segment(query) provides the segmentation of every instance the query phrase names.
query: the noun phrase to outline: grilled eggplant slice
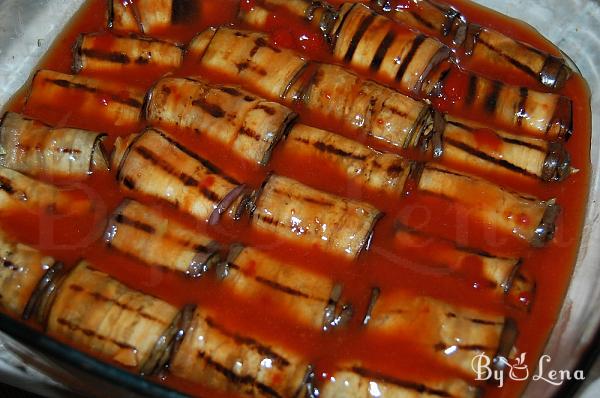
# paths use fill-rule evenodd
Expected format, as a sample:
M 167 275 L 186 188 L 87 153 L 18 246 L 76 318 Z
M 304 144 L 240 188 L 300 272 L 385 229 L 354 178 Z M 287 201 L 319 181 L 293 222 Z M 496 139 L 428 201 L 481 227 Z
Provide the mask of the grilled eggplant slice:
M 301 155 L 308 159 L 318 159 L 319 163 L 337 169 L 354 182 L 379 192 L 387 192 L 394 195 L 401 194 L 410 171 L 410 162 L 395 154 L 383 153 L 378 152 L 357 142 L 327 131 L 318 129 L 301 124 L 296 124 L 290 131 L 283 145 L 288 150 L 295 154 Z
M 152 352 L 160 339 L 171 341 L 176 337 L 171 326 L 178 318 L 178 309 L 159 299 L 133 290 L 107 275 L 94 269 L 87 262 L 83 261 L 66 276 L 59 288 L 50 309 L 47 327 L 49 333 L 110 359 L 137 372 L 149 373 L 147 362 L 156 355 Z M 171 334 L 167 336 L 163 333 L 170 330 Z
M 4 232 L 0 231 L 0 308 L 16 316 L 21 317 L 28 318 L 31 308 L 33 304 L 32 297 L 40 282 L 49 269 L 53 267 L 56 262 L 52 257 L 45 256 L 38 250 L 14 241 L 8 238 Z
M 339 325 L 342 319 L 335 322 L 336 317 L 341 317 L 351 311 L 349 306 L 343 306 L 337 296 L 331 293 L 337 288 L 331 279 L 294 265 L 282 262 L 265 253 L 250 247 L 239 248 L 236 256 L 228 262 L 228 274 L 222 284 L 244 299 L 253 299 L 263 296 L 291 311 L 298 322 L 312 327 L 327 330 Z M 324 316 L 326 312 L 333 312 L 331 317 Z
M 225 212 L 242 192 L 238 184 L 224 175 L 210 163 L 201 158 L 161 131 L 149 127 L 141 133 L 117 140 L 111 161 L 117 173 L 117 179 L 123 189 L 147 195 L 161 199 L 178 209 L 202 221 L 209 222 L 215 212 Z M 231 195 L 232 191 L 238 195 Z
M 521 309 L 527 310 L 530 306 L 535 293 L 536 285 L 532 277 L 522 266 L 524 260 L 520 258 L 498 256 L 483 250 L 463 246 L 456 242 L 431 235 L 398 223 L 395 233 L 395 241 L 398 248 L 405 252 L 409 252 L 425 263 L 435 267 L 444 267 L 459 275 L 467 277 L 472 276 L 481 288 L 494 290 L 497 294 L 505 295 L 505 301 L 511 305 L 517 306 Z
M 145 70 L 150 70 L 155 73 L 159 73 L 174 70 L 181 66 L 183 59 L 183 50 L 177 46 L 171 43 L 144 36 L 132 35 L 124 36 L 116 35 L 104 33 L 93 33 L 80 35 L 73 50 L 74 60 L 72 67 L 74 73 L 84 72 L 89 73 L 115 73 L 134 72 L 138 73 Z
M 367 244 L 377 221 L 382 216 L 381 212 L 369 204 L 343 198 L 314 189 L 286 177 L 271 175 L 265 182 L 257 195 L 251 216 L 254 228 L 260 231 L 269 232 L 287 240 L 311 247 L 317 247 L 327 252 L 353 259 L 357 257 Z
M 253 337 L 231 330 L 220 324 L 213 314 L 206 310 L 196 309 L 190 326 L 169 368 L 175 376 L 228 393 L 236 393 L 251 397 L 301 397 L 304 387 L 304 376 L 308 366 L 298 355 L 264 341 L 260 341 Z
M 26 108 L 38 108 L 52 110 L 63 114 L 65 103 L 72 107 L 71 111 L 79 116 L 109 121 L 116 126 L 134 126 L 139 122 L 145 94 L 143 91 L 129 87 L 125 88 L 122 84 L 97 79 L 65 74 L 48 70 L 40 70 L 35 75 L 32 82 L 31 90 L 27 99 Z
M 339 397 L 352 398 L 378 397 L 385 398 L 448 397 L 477 398 L 480 394 L 478 389 L 459 379 L 449 379 L 429 381 L 402 379 L 371 370 L 357 364 L 344 367 L 333 373 L 332 377 L 328 378 L 320 390 L 319 398 L 335 398 Z
M 34 176 L 42 174 L 54 176 L 75 178 L 79 179 L 84 178 L 98 171 L 107 171 L 109 166 L 105 154 L 103 143 L 105 134 L 67 128 L 54 128 L 16 113 L 8 112 L 4 117 L 0 125 L 0 145 L 4 151 L 0 158 L 0 165 Z
M 108 0 L 108 27 L 115 30 L 147 34 L 164 31 L 169 28 L 179 25 L 192 23 L 199 18 L 202 3 L 198 0 L 124 0 Z
M 277 103 L 265 100 L 233 86 L 221 86 L 211 85 L 203 81 L 177 78 L 166 78 L 159 81 L 151 91 L 146 109 L 146 119 L 153 124 L 172 129 L 182 128 L 195 132 L 201 138 L 206 136 L 226 145 L 237 155 L 250 161 L 264 166 L 268 163 L 272 151 L 291 121 L 296 118 L 296 114 L 289 109 Z
M 547 53 L 492 29 L 479 26 L 470 22 L 456 9 L 446 4 L 433 0 L 420 0 L 414 3 L 409 3 L 409 7 L 393 7 L 390 0 L 372 0 L 370 3 L 375 5 L 378 11 L 385 13 L 393 19 L 413 27 L 431 36 L 437 37 L 448 45 L 457 49 L 462 49 L 465 54 L 473 58 L 482 66 L 489 65 L 498 66 L 511 71 L 519 71 L 528 75 L 542 85 L 551 89 L 560 89 L 573 73 L 566 63 L 564 59 Z
M 544 201 L 528 196 L 508 191 L 488 181 L 464 174 L 437 165 L 429 164 L 422 167 L 415 167 L 413 176 L 418 179 L 417 187 L 419 191 L 449 200 L 459 205 L 467 211 L 469 216 L 494 227 L 499 231 L 514 235 L 529 242 L 533 246 L 542 246 L 554 238 L 556 220 L 561 208 L 556 204 L 554 199 Z
M 219 261 L 218 243 L 203 233 L 191 229 L 177 222 L 164 217 L 159 211 L 135 201 L 126 199 L 118 208 L 110 220 L 105 235 L 105 241 L 108 246 L 139 260 L 148 265 L 181 272 L 191 277 L 198 277 L 203 275 L 215 264 Z
M 368 327 L 371 332 L 391 334 L 401 341 L 405 339 L 411 344 L 419 346 L 439 362 L 463 371 L 467 374 L 473 374 L 472 361 L 475 355 L 484 354 L 491 358 L 500 357 L 509 358 L 516 338 L 515 325 L 512 319 L 475 310 L 459 307 L 425 296 L 414 296 L 401 291 L 384 294 L 380 297 L 372 312 Z M 514 337 L 508 340 L 506 336 Z
M 86 199 L 77 198 L 70 194 L 61 190 L 53 185 L 33 179 L 16 171 L 0 166 L 0 213 L 6 211 L 16 211 L 25 210 L 31 212 L 54 212 L 64 214 L 82 214 L 91 209 L 91 203 Z

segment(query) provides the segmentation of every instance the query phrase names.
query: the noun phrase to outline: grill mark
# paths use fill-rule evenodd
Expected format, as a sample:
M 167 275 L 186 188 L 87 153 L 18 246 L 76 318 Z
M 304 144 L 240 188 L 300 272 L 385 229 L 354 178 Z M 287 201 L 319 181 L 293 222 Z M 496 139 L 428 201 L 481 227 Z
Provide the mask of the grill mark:
M 489 94 L 485 100 L 484 110 L 489 113 L 494 113 L 496 110 L 498 98 L 501 90 L 503 86 L 503 83 L 499 81 L 493 81 L 493 85 L 492 90 Z
M 61 153 L 72 154 L 81 154 L 82 151 L 78 149 L 74 148 L 73 148 L 59 147 L 61 148 L 56 148 L 56 151 Z
M 129 189 L 131 190 L 135 190 L 135 184 L 133 180 L 128 177 L 124 177 L 122 180 L 123 185 Z
M 238 131 L 238 134 L 240 134 L 251 138 L 257 141 L 261 141 L 261 136 L 255 131 L 245 126 L 241 126 Z
M 210 356 L 202 351 L 198 351 L 197 355 L 211 367 L 223 375 L 226 379 L 235 384 L 251 385 L 260 390 L 264 394 L 276 398 L 282 398 L 274 389 L 256 380 L 255 378 L 248 375 L 244 376 L 239 376 L 229 369 L 211 358 Z
M 8 194 L 11 195 L 15 193 L 14 187 L 12 185 L 12 181 L 9 179 L 5 177 L 0 175 L 0 190 L 4 191 Z
M 134 313 L 147 320 L 161 324 L 165 324 L 165 322 L 149 314 L 142 312 L 139 310 L 126 305 L 126 304 L 121 303 L 114 299 L 105 296 L 97 292 L 88 291 L 81 286 L 74 284 L 69 285 L 69 289 L 73 291 L 91 296 L 94 300 L 113 304 L 125 311 L 128 311 Z
M 422 394 L 427 394 L 442 397 L 452 397 L 447 391 L 436 389 L 429 387 L 424 384 L 400 379 L 385 375 L 359 367 L 352 367 L 351 371 L 362 377 L 379 380 L 387 384 L 394 385 L 401 388 L 413 390 Z
M 1 262 L 3 267 L 8 269 L 12 271 L 18 271 L 20 267 L 8 259 L 2 258 L 0 261 Z
M 203 196 L 211 202 L 217 202 L 222 199 L 213 191 L 204 186 L 200 186 L 200 182 L 195 178 L 183 172 L 178 172 L 177 167 L 176 167 L 162 159 L 146 147 L 139 146 L 134 149 L 135 151 L 148 161 L 152 163 L 169 174 L 180 180 L 185 186 L 194 187 L 198 187 Z
M 217 87 L 217 89 L 232 96 L 238 97 L 243 95 L 242 94 L 239 90 L 238 90 L 232 87 L 228 87 L 220 86 L 222 87 Z
M 469 78 L 467 93 L 465 100 L 466 105 L 471 105 L 474 103 L 476 96 L 478 78 L 475 74 L 471 74 Z
M 287 196 L 298 200 L 320 205 L 328 207 L 332 207 L 336 204 L 325 200 L 321 200 L 300 194 L 294 195 L 296 194 L 284 191 L 277 188 L 273 188 L 273 193 L 283 196 Z
M 260 68 L 256 66 L 251 66 L 251 64 L 248 60 L 243 62 L 237 63 L 235 65 L 238 70 L 238 74 L 241 74 L 244 70 L 249 69 L 253 71 L 262 76 L 267 76 L 267 72 L 264 68 Z
M 421 45 L 425 40 L 425 36 L 422 34 L 418 34 L 413 41 L 411 47 L 409 51 L 405 57 L 401 62 L 400 67 L 395 77 L 396 83 L 401 81 L 413 58 Z
M 273 108 L 261 103 L 254 107 L 254 109 L 261 110 L 262 110 L 268 115 L 272 116 L 276 114 L 276 109 Z
M 120 342 L 114 339 L 101 335 L 97 334 L 95 331 L 81 327 L 73 323 L 66 319 L 62 318 L 58 318 L 57 322 L 61 325 L 66 327 L 72 331 L 81 331 L 84 335 L 98 339 L 98 340 L 107 341 L 117 346 L 122 349 L 126 349 L 136 351 L 136 347 L 126 343 Z
M 501 326 L 505 323 L 503 322 L 496 322 L 488 320 L 481 319 L 475 318 L 464 318 L 471 322 L 477 324 L 491 326 Z
M 405 119 L 408 118 L 408 114 L 407 113 L 400 110 L 391 106 L 388 106 L 385 102 L 383 108 L 387 109 L 395 115 Z
M 145 65 L 149 64 L 151 60 L 150 59 L 149 55 L 140 55 L 140 56 L 136 58 L 134 62 L 138 65 Z
M 518 61 L 518 60 L 503 52 L 499 49 L 495 47 L 491 44 L 481 39 L 481 36 L 477 36 L 477 41 L 482 44 L 490 50 L 498 55 L 512 65 L 518 69 L 533 77 L 537 79 L 538 74 L 534 71 L 528 66 Z
M 499 138 L 506 143 L 523 146 L 530 149 L 546 152 L 547 148 L 526 141 L 522 141 L 516 138 L 511 138 L 498 135 Z M 464 124 L 457 121 L 449 120 L 448 119 L 447 123 L 471 133 L 474 133 L 476 130 L 476 128 Z
M 209 327 L 218 331 L 222 334 L 231 338 L 237 343 L 248 346 L 257 350 L 257 352 L 272 359 L 278 367 L 285 367 L 290 365 L 290 363 L 286 358 L 272 350 L 271 348 L 260 343 L 254 339 L 246 336 L 242 336 L 226 329 L 221 325 L 216 322 L 210 317 L 206 317 L 204 320 Z
M 274 225 L 276 227 L 281 224 L 279 221 L 275 220 L 275 218 L 269 216 L 257 214 L 255 213 L 256 214 L 256 218 L 257 220 L 270 225 Z
M 388 32 L 380 44 L 371 62 L 370 67 L 371 71 L 377 71 L 379 70 L 384 59 L 388 52 L 391 45 L 395 39 L 396 35 L 394 31 L 388 31 Z
M 526 108 L 525 109 L 528 96 L 528 89 L 525 87 L 520 87 L 519 92 L 520 98 L 518 106 L 517 120 L 517 124 L 519 127 L 522 126 L 522 123 L 524 119 L 527 115 Z
M 203 98 L 199 99 L 192 100 L 192 105 L 200 108 L 204 111 L 208 113 L 215 118 L 222 118 L 226 116 L 226 112 L 218 105 L 209 103 Z
M 263 37 L 262 36 L 257 38 L 256 38 L 255 42 L 256 46 L 255 48 L 256 50 L 253 49 L 251 52 L 251 56 L 253 57 L 258 49 L 259 48 L 268 48 L 275 52 L 276 53 L 281 53 L 282 51 L 281 49 L 273 45 L 267 40 Z
M 446 137 L 444 141 L 448 144 L 458 148 L 469 154 L 491 163 L 505 168 L 511 171 L 527 176 L 534 177 L 538 177 L 537 175 L 526 170 L 504 159 L 499 159 L 492 156 L 484 152 L 470 146 L 464 143 Z
M 290 287 L 257 275 L 254 279 L 258 282 L 264 285 L 268 286 L 273 289 L 280 291 L 289 295 L 310 299 L 310 296 L 303 292 Z
M 123 214 L 117 214 L 115 217 L 115 221 L 119 224 L 127 225 L 152 235 L 152 234 L 156 233 L 156 229 L 152 226 L 146 223 L 144 223 L 138 220 L 133 219 Z
M 350 152 L 345 151 L 333 145 L 325 143 L 321 141 L 317 141 L 312 144 L 318 151 L 329 153 L 339 156 L 349 158 L 356 160 L 363 161 L 367 159 L 367 156 L 363 155 L 357 155 Z
M 333 35 L 332 46 L 335 48 L 341 32 L 343 29 L 347 21 L 347 18 L 358 4 L 359 3 L 354 3 L 343 16 L 338 26 Z
M 51 83 L 63 88 L 70 89 L 80 90 L 91 93 L 96 94 L 105 94 L 109 95 L 111 100 L 126 105 L 137 108 L 141 108 L 143 103 L 134 98 L 123 98 L 108 92 L 92 87 L 86 85 L 81 83 L 77 83 L 62 79 L 46 79 L 47 82 Z
M 432 23 L 425 19 L 418 13 L 411 9 L 410 8 L 409 12 L 414 18 L 416 20 L 428 28 L 428 29 L 435 30 L 435 26 Z
M 390 165 L 387 169 L 386 172 L 388 175 L 394 175 L 402 173 L 405 169 L 404 164 L 403 166 L 403 161 L 399 161 L 399 163 Z
M 355 53 L 358 46 L 367 30 L 372 24 L 375 20 L 376 14 L 372 13 L 362 20 L 358 28 L 355 32 L 352 38 L 348 48 L 343 59 L 344 63 L 350 63 Z
M 91 58 L 109 62 L 119 64 L 129 64 L 131 61 L 128 55 L 122 52 L 103 52 L 103 51 L 90 48 L 85 48 L 80 50 L 81 55 Z

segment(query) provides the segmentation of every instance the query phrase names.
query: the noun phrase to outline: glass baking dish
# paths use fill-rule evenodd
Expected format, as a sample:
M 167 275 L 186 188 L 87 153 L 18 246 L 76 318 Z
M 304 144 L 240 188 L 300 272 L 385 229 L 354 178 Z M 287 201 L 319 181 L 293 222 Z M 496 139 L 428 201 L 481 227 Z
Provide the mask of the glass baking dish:
M 48 376 L 54 382 L 46 381 L 45 389 L 36 391 L 49 396 L 63 396 L 62 387 L 86 396 L 139 396 L 176 397 L 181 395 L 142 378 L 103 363 L 53 340 L 5 316 L 0 313 L 0 351 L 3 346 L 23 361 Z M 600 304 L 600 287 L 598 282 L 600 275 L 600 208 L 596 203 L 600 198 L 600 179 L 597 166 L 600 162 L 600 127 L 594 122 L 591 152 L 593 167 L 592 181 L 585 225 L 576 267 L 558 322 L 544 351 L 552 360 L 545 370 L 575 370 L 588 355 L 600 325 L 600 312 L 596 310 Z M 592 115 L 600 114 L 600 99 L 597 95 L 600 91 L 600 2 L 593 0 L 478 0 L 481 4 L 529 23 L 559 47 L 572 59 L 588 82 L 592 95 Z M 1 0 L 0 8 L 0 107 L 4 106 L 12 94 L 25 84 L 41 58 L 52 44 L 67 22 L 82 4 L 84 0 Z M 560 390 L 561 386 L 541 381 L 530 383 L 524 397 L 548 397 Z M 4 356 L 0 353 L 0 364 Z M 27 373 L 22 380 L 27 380 Z

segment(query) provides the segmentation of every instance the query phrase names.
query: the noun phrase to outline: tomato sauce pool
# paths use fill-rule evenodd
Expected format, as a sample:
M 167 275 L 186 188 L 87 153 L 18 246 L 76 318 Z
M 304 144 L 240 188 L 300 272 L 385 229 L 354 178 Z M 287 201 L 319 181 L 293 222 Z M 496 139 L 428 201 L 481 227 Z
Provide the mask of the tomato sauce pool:
M 502 312 L 517 320 L 519 335 L 516 345 L 519 352 L 527 352 L 527 365 L 533 370 L 557 318 L 577 255 L 588 193 L 590 132 L 589 92 L 583 79 L 576 74 L 560 92 L 574 101 L 574 135 L 566 145 L 579 172 L 559 184 L 494 177 L 495 182 L 505 187 L 530 193 L 545 199 L 555 197 L 563 209 L 558 221 L 556 238 L 544 249 L 530 248 L 510 237 L 497 235 L 492 227 L 467 221 L 463 211 L 443 202 L 411 193 L 402 197 L 392 197 L 367 191 L 354 185 L 336 171 L 323 167 L 317 170 L 305 167 L 316 160 L 303 158 L 279 145 L 268 168 L 262 169 L 236 158 L 222 144 L 200 145 L 184 133 L 171 132 L 186 145 L 235 178 L 257 187 L 269 171 L 291 177 L 319 189 L 348 197 L 369 201 L 386 214 L 376 226 L 372 247 L 354 262 L 341 260 L 316 251 L 308 252 L 292 245 L 280 243 L 275 237 L 253 232 L 247 224 L 226 221 L 212 228 L 192 221 L 158 202 L 154 203 L 170 216 L 211 235 L 222 243 L 243 242 L 298 265 L 332 277 L 344 283 L 346 293 L 360 315 L 368 305 L 370 287 L 377 286 L 386 291 L 401 289 L 467 306 L 477 303 L 479 308 Z M 20 214 L 1 217 L 1 226 L 15 238 L 40 249 L 72 267 L 81 257 L 131 287 L 156 296 L 178 306 L 193 303 L 216 309 L 227 325 L 236 330 L 252 332 L 303 353 L 318 369 L 318 377 L 327 378 L 337 364 L 354 358 L 394 375 L 410 374 L 425 377 L 438 374 L 462 377 L 451 370 L 430 363 L 408 344 L 401 344 L 385 339 L 373 341 L 364 337 L 358 317 L 346 328 L 326 334 L 294 326 L 294 314 L 274 303 L 244 301 L 220 290 L 216 280 L 209 276 L 194 280 L 143 265 L 107 249 L 102 238 L 107 219 L 124 197 L 112 172 L 92 176 L 89 180 L 74 185 L 63 181 L 52 182 L 91 199 L 94 204 L 94 214 L 84 217 Z M 466 245 L 522 257 L 537 284 L 534 297 L 521 297 L 523 301 L 532 301 L 529 312 L 510 307 L 481 287 L 476 273 L 460 276 L 431 267 L 426 260 L 426 250 L 436 250 L 430 247 L 415 248 L 415 253 L 398 250 L 394 237 L 394 227 L 398 221 L 423 228 Z M 84 6 L 38 67 L 70 74 L 72 59 L 71 49 L 79 33 L 106 31 L 106 0 L 91 0 Z M 108 133 L 107 148 L 111 148 L 116 137 L 140 131 L 144 124 L 128 129 L 116 128 L 108 121 L 83 119 L 68 110 L 77 104 L 64 103 L 64 113 L 59 115 L 25 104 L 26 88 L 8 105 L 7 110 L 21 112 L 50 124 L 85 128 Z M 317 31 L 298 20 L 282 15 L 271 31 L 279 45 L 296 49 L 311 59 L 332 62 Z M 551 44 L 525 25 L 465 1 L 449 0 L 473 22 L 490 27 L 549 52 L 557 53 Z M 187 27 L 161 33 L 159 37 L 185 44 L 198 32 L 215 25 L 235 25 L 239 2 L 232 0 L 205 0 L 198 21 Z M 160 381 L 177 390 L 194 395 L 216 397 L 223 395 L 166 374 Z M 106 77 L 147 90 L 160 76 L 157 71 Z M 502 389 L 484 383 L 487 397 L 516 397 L 526 384 L 509 380 Z M 504 76 L 462 59 L 460 64 L 502 80 L 527 85 L 532 83 L 518 75 Z M 174 75 L 202 77 L 216 83 L 227 83 L 225 77 L 184 66 Z M 334 121 L 301 112 L 301 122 L 341 132 Z M 490 135 L 482 130 L 480 137 L 484 140 Z M 283 21 L 287 29 L 276 29 Z M 252 6 L 252 1 L 243 1 L 244 6 Z M 383 150 L 377 143 L 366 142 Z

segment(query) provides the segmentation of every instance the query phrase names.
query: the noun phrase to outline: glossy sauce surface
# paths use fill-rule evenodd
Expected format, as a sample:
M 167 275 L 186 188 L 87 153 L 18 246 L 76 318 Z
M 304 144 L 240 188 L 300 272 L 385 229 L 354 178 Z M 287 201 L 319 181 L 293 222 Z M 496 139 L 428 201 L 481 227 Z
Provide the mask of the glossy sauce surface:
M 307 167 L 317 161 L 298 156 L 281 141 L 268 167 L 262 168 L 236 158 L 222 145 L 195 139 L 191 133 L 171 131 L 180 141 L 236 179 L 257 188 L 270 171 L 296 179 L 315 188 L 339 195 L 369 202 L 385 213 L 385 217 L 376 225 L 372 247 L 354 262 L 314 250 L 308 251 L 251 230 L 246 219 L 236 223 L 225 217 L 218 226 L 209 227 L 148 198 L 138 198 L 199 231 L 205 231 L 224 244 L 240 242 L 259 248 L 276 257 L 343 282 L 347 299 L 354 303 L 358 314 L 348 327 L 327 334 L 295 325 L 294 315 L 277 304 L 260 300 L 244 301 L 223 290 L 212 274 L 196 280 L 141 264 L 106 248 L 102 237 L 107 219 L 124 197 L 115 180 L 114 172 L 94 175 L 87 181 L 75 184 L 63 181 L 50 181 L 93 200 L 94 214 L 83 217 L 29 214 L 3 215 L 0 224 L 14 238 L 38 248 L 72 266 L 82 257 L 131 287 L 161 298 L 177 306 L 193 303 L 218 310 L 221 321 L 232 329 L 266 337 L 304 355 L 318 369 L 318 378 L 327 379 L 339 363 L 357 359 L 391 375 L 413 375 L 417 378 L 440 374 L 461 378 L 458 373 L 424 358 L 415 348 L 387 337 L 376 340 L 367 337 L 359 322 L 368 304 L 370 288 L 376 286 L 385 291 L 400 289 L 441 299 L 459 305 L 472 306 L 509 315 L 517 320 L 519 335 L 516 345 L 519 352 L 527 352 L 528 366 L 534 367 L 555 321 L 575 262 L 588 192 L 590 131 L 589 94 L 584 81 L 577 74 L 560 92 L 574 100 L 574 133 L 567 145 L 578 173 L 558 185 L 527 179 L 505 179 L 494 175 L 494 181 L 503 186 L 545 199 L 556 197 L 563 210 L 558 220 L 556 238 L 544 249 L 534 249 L 513 237 L 498 234 L 493 227 L 468 220 L 465 210 L 441 199 L 411 191 L 399 196 L 388 196 L 362 189 L 334 170 L 323 167 Z M 537 283 L 536 297 L 522 297 L 523 302 L 533 300 L 530 313 L 510 307 L 483 287 L 476 272 L 458 276 L 446 269 L 431 266 L 419 255 L 399 251 L 393 236 L 397 222 L 417 227 L 472 247 L 476 247 L 504 255 L 521 257 Z M 79 33 L 105 31 L 105 0 L 90 0 L 39 67 L 70 73 L 72 58 L 70 49 Z M 16 96 L 8 108 L 54 125 L 84 128 L 108 133 L 107 148 L 111 149 L 116 137 L 138 132 L 144 125 L 116 129 L 110 121 L 82 118 L 68 110 L 78 108 L 76 103 L 61 102 L 64 113 L 58 114 L 24 103 L 26 91 Z M 318 31 L 290 16 L 282 15 L 269 26 L 276 44 L 296 49 L 311 59 L 334 63 Z M 237 2 L 205 0 L 200 19 L 187 28 L 164 32 L 160 37 L 185 44 L 197 33 L 212 25 L 236 24 Z M 524 26 L 463 1 L 450 1 L 473 21 L 489 26 L 543 49 L 554 52 L 549 43 Z M 334 121 L 304 112 L 299 106 L 300 122 L 333 131 L 358 140 L 380 150 L 391 150 L 352 131 L 341 129 Z M 105 76 L 146 90 L 165 71 Z M 160 380 L 180 391 L 205 397 L 222 395 L 165 374 Z M 488 397 L 515 397 L 525 386 L 522 382 L 510 382 L 502 389 L 483 385 Z M 185 65 L 173 74 L 180 76 L 200 76 L 215 83 L 232 83 L 223 77 Z M 528 79 L 491 73 L 494 78 L 530 86 Z M 488 145 L 495 146 L 493 136 L 484 130 L 478 137 Z M 464 60 L 461 65 L 482 73 L 479 67 Z M 453 101 L 451 86 L 440 101 Z M 434 250 L 435 243 L 416 250 Z M 244 1 L 244 6 L 252 7 L 252 1 Z

